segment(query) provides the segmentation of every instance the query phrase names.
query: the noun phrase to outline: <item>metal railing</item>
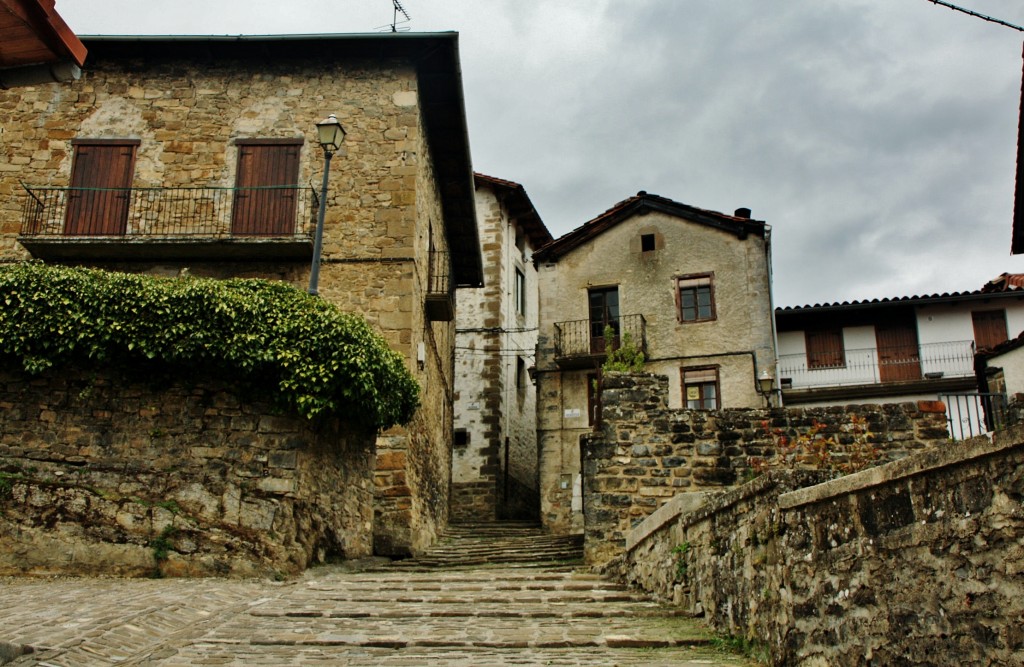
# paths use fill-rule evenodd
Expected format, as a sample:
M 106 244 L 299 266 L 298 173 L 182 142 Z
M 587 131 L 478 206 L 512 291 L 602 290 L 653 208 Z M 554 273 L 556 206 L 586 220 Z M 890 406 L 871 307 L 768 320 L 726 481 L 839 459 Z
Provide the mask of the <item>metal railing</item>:
M 450 256 L 448 252 L 436 250 L 430 250 L 427 295 L 435 297 L 441 296 L 453 297 L 454 286 Z
M 603 334 L 604 325 L 594 324 L 589 320 L 564 321 L 555 324 L 555 357 L 562 358 L 605 355 L 609 350 L 619 345 L 622 337 L 627 333 L 637 348 L 646 355 L 647 351 L 646 338 L 646 324 L 643 315 L 625 315 L 608 323 L 617 333 L 616 340 L 610 341 L 606 340 Z
M 218 238 L 245 237 L 303 237 L 311 235 L 317 209 L 316 193 L 310 187 L 296 185 L 243 188 L 219 187 L 76 188 L 30 186 L 22 183 L 27 195 L 23 208 L 21 235 L 35 238 L 152 237 L 195 237 Z
M 918 345 L 918 355 L 899 354 L 896 350 L 872 348 L 846 349 L 841 366 L 814 368 L 809 366 L 806 354 L 779 355 L 780 378 L 791 381 L 791 388 L 805 388 L 880 383 L 893 381 L 948 377 L 966 377 L 974 375 L 974 342 L 969 340 Z
M 973 393 L 940 394 L 939 399 L 945 404 L 950 437 L 956 440 L 961 440 L 998 430 L 1006 424 L 1007 412 L 1007 399 L 1004 394 L 996 393 Z

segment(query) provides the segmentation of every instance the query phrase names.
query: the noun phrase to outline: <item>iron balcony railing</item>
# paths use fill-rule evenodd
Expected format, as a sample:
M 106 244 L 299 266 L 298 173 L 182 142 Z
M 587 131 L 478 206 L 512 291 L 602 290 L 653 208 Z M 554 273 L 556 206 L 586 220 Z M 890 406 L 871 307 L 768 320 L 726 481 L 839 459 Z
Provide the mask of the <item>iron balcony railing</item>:
M 430 250 L 430 263 L 428 277 L 428 294 L 436 296 L 444 295 L 452 298 L 454 286 L 452 279 L 450 256 L 448 252 L 434 250 Z
M 219 187 L 74 188 L 68 187 L 39 187 L 22 184 L 28 195 L 24 202 L 21 235 L 38 239 L 113 237 L 155 238 L 178 237 L 215 238 L 261 237 L 307 237 L 311 235 L 318 206 L 315 192 L 309 187 L 296 185 L 243 188 Z
M 878 348 L 846 349 L 841 359 L 841 365 L 817 367 L 809 367 L 806 354 L 779 355 L 779 373 L 785 388 L 801 389 L 821 387 L 883 383 L 887 382 L 974 376 L 974 342 L 969 340 L 920 344 L 915 355 L 894 349 Z
M 563 321 L 555 324 L 555 352 L 556 358 L 604 356 L 609 350 L 619 346 L 624 335 L 628 334 L 636 347 L 647 355 L 646 328 L 645 318 L 640 314 L 621 316 L 606 323 L 615 332 L 615 338 L 609 342 L 604 335 L 606 324 L 587 320 Z
M 454 282 L 452 278 L 452 267 L 449 253 L 444 251 L 431 250 L 429 254 L 429 265 L 427 279 L 427 285 L 426 306 L 428 319 L 434 321 L 451 321 L 454 317 Z

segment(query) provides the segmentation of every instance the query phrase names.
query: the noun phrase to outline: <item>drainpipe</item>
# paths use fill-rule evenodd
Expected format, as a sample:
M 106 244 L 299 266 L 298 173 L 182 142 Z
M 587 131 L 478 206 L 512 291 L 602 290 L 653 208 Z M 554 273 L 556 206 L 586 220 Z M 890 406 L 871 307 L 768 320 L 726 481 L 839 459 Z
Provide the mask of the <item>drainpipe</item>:
M 774 363 L 774 375 L 776 382 L 776 386 L 774 390 L 777 396 L 777 407 L 782 407 L 783 403 L 778 348 L 778 335 L 776 323 L 774 301 L 774 289 L 773 270 L 771 250 L 771 233 L 772 229 L 770 225 L 765 224 L 765 245 L 766 261 L 768 276 L 768 291 L 770 314 Z

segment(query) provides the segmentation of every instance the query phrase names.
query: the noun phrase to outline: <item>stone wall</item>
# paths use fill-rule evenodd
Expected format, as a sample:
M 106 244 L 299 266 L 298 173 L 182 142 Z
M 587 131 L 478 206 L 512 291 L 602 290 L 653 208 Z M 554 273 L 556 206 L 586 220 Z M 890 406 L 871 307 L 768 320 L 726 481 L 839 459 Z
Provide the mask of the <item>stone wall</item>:
M 1018 665 L 1024 656 L 1024 426 L 994 434 L 917 453 L 899 461 L 817 485 L 809 471 L 774 471 L 736 490 L 689 500 L 684 495 L 629 534 L 629 552 L 610 567 L 626 580 L 705 617 L 715 630 L 764 645 L 774 665 Z
M 935 402 L 794 409 L 730 409 L 718 411 L 669 410 L 666 405 L 668 379 L 663 376 L 609 374 L 603 381 L 601 430 L 584 437 L 584 502 L 586 555 L 589 562 L 600 563 L 622 552 L 627 531 L 679 493 L 722 489 L 738 485 L 770 469 L 800 467 L 836 470 L 877 465 L 947 441 L 944 405 Z M 824 451 L 814 444 L 829 441 Z
M 371 553 L 374 432 L 335 420 L 311 421 L 282 412 L 259 387 L 240 385 L 183 371 L 142 365 L 129 368 L 59 369 L 35 376 L 0 370 L 0 573 L 160 575 L 262 575 L 297 572 L 314 563 L 334 558 L 367 556 Z

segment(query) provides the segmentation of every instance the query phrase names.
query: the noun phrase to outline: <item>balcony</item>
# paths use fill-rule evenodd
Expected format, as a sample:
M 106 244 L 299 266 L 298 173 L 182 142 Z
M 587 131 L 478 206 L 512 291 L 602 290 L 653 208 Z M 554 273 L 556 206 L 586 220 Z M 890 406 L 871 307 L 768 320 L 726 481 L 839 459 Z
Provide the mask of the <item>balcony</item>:
M 449 253 L 441 251 L 431 250 L 429 264 L 427 293 L 425 301 L 425 306 L 427 319 L 431 321 L 451 321 L 454 317 L 454 286 Z
M 301 186 L 283 186 L 240 188 L 218 187 L 173 187 L 104 189 L 30 186 L 23 184 L 26 193 L 19 242 L 38 258 L 53 260 L 211 260 L 310 259 L 312 255 L 312 231 L 318 204 L 314 190 Z
M 604 362 L 608 349 L 613 349 L 619 345 L 622 335 L 628 334 L 640 351 L 647 355 L 645 318 L 641 315 L 625 315 L 610 323 L 618 335 L 613 341 L 608 341 L 603 335 L 604 325 L 586 320 L 556 322 L 554 342 L 556 363 L 563 369 L 582 368 L 596 368 Z
M 779 355 L 779 374 L 784 392 L 794 392 L 868 385 L 898 386 L 919 385 L 926 390 L 928 385 L 956 385 L 974 382 L 974 344 L 971 340 L 920 344 L 916 354 L 901 353 L 897 350 L 873 348 L 847 349 L 844 355 L 845 365 L 832 367 L 808 368 L 806 354 Z

